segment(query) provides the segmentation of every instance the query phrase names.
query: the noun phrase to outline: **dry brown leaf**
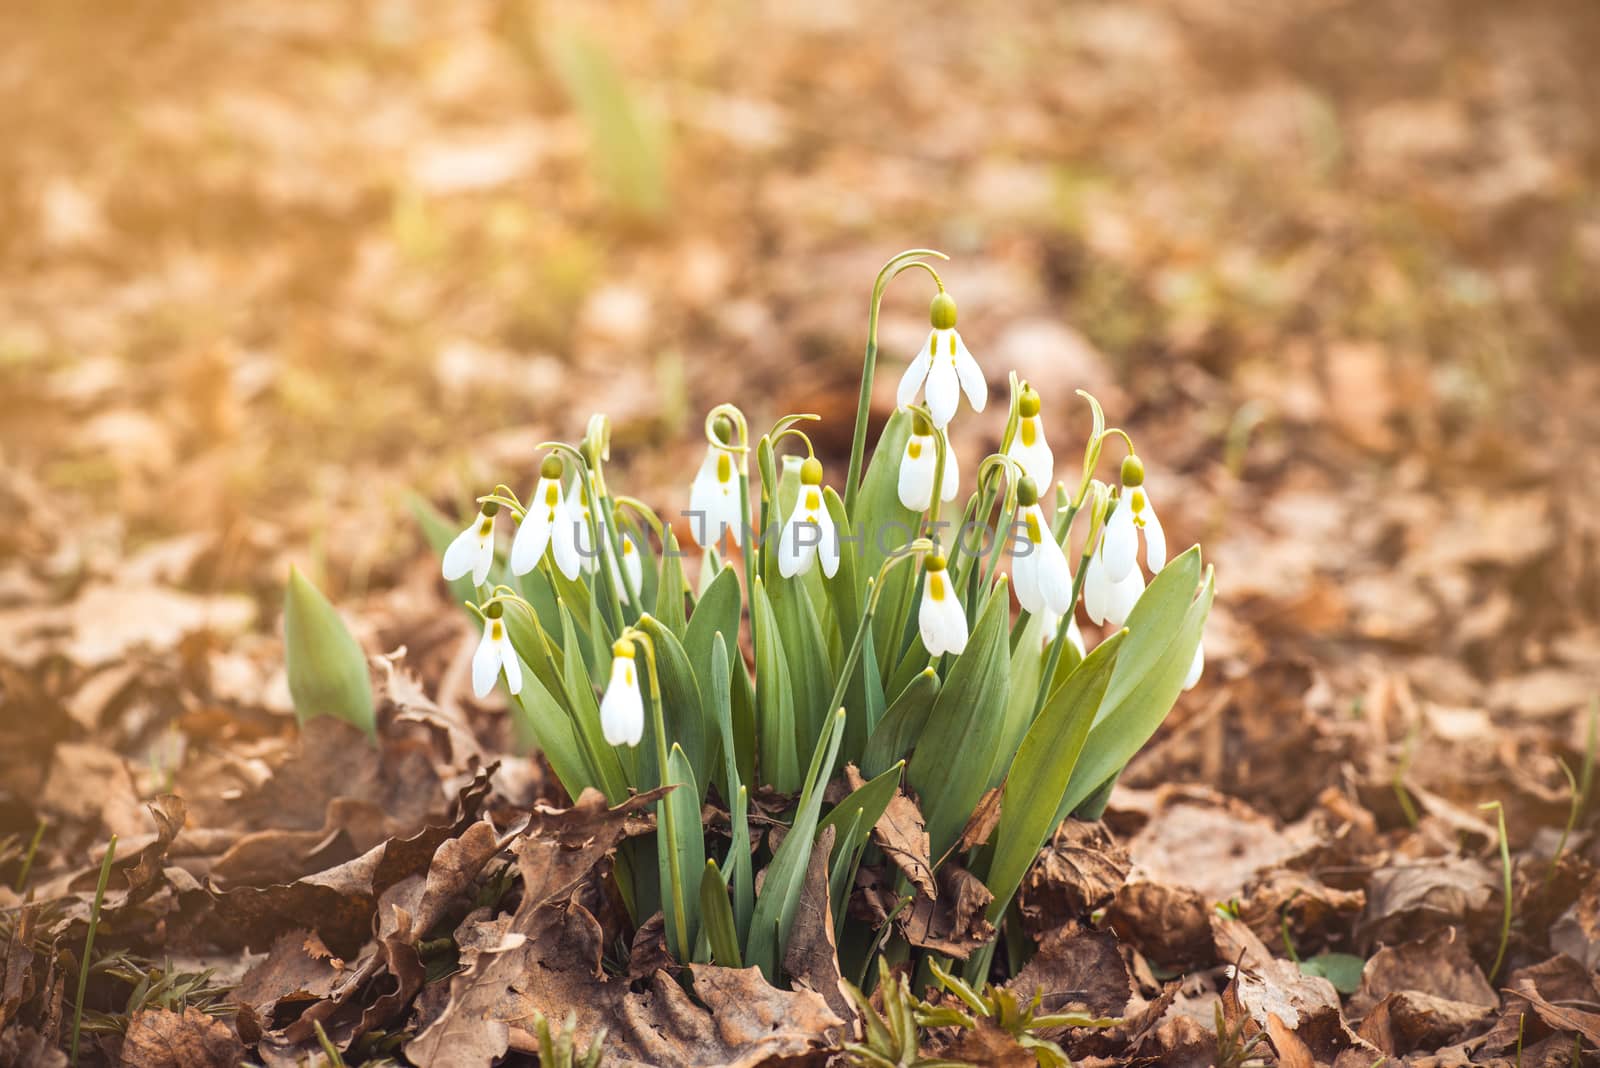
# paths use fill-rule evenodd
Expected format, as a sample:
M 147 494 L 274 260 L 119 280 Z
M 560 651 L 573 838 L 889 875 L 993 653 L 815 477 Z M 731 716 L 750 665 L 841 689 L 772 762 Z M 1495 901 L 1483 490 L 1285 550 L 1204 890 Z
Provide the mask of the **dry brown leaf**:
M 984 915 L 994 896 L 974 874 L 952 861 L 946 861 L 936 872 L 937 897 L 931 900 L 922 894 L 916 896 L 910 909 L 902 911 L 896 918 L 902 933 L 912 945 L 924 947 L 957 959 L 964 959 L 995 936 L 995 929 Z
M 328 997 L 341 977 L 341 969 L 315 935 L 304 929 L 286 931 L 274 942 L 266 957 L 250 969 L 231 996 L 237 1003 L 249 1006 L 260 1017 L 269 1021 L 274 1008 L 282 1001 L 317 1000 Z
M 952 851 L 951 856 L 962 856 L 972 849 L 987 843 L 1000 821 L 1003 787 L 995 787 L 985 792 L 980 799 Z
M 244 1059 L 244 1047 L 238 1036 L 225 1023 L 190 1006 L 181 1013 L 161 1009 L 145 1010 L 134 1014 L 129 1023 L 122 1047 L 122 1064 L 127 1068 L 232 1068 Z
M 835 839 L 835 829 L 830 825 L 818 835 L 809 860 L 783 963 L 784 972 L 794 981 L 821 995 L 831 1011 L 843 1020 L 852 1021 L 856 1015 L 852 1000 L 844 990 L 839 966 L 830 896 L 828 863 Z
M 1367 888 L 1367 904 L 1359 930 L 1366 944 L 1401 941 L 1450 926 L 1463 925 L 1471 929 L 1490 915 L 1498 897 L 1498 881 L 1483 863 L 1465 857 L 1446 857 L 1394 864 L 1372 873 Z
M 1126 1010 L 1133 993 L 1132 979 L 1118 948 L 1117 939 L 1109 932 L 1084 929 L 1075 924 L 1068 924 L 1046 935 L 1034 956 L 1006 985 L 1026 1003 L 1037 994 L 1041 996 L 1041 1009 L 1046 1012 L 1059 1012 L 1079 1006 L 1098 1017 L 1121 1017 Z
M 1102 822 L 1087 822 L 1070 818 L 1064 821 L 1030 868 L 1019 891 L 1018 906 L 1028 931 L 1037 938 L 1067 920 L 1082 919 L 1094 910 L 1106 905 L 1125 881 L 1131 868 L 1130 858 Z
M 1217 960 L 1228 963 L 1232 979 L 1227 991 L 1257 1027 L 1265 1028 L 1269 1017 L 1274 1015 L 1310 1049 L 1319 1061 L 1331 1061 L 1356 1039 L 1343 1022 L 1338 992 L 1326 978 L 1305 975 L 1293 961 L 1273 957 L 1267 947 L 1244 923 L 1213 911 L 1210 918 Z
M 1107 910 L 1106 921 L 1122 940 L 1130 943 L 1153 960 L 1169 966 L 1182 967 L 1210 962 L 1214 956 L 1209 917 L 1212 910 L 1206 900 L 1189 887 L 1138 880 L 1120 886 Z
M 938 893 L 933 871 L 930 842 L 923 816 L 917 803 L 900 788 L 896 793 L 875 825 L 872 834 L 873 841 L 917 889 L 922 897 L 933 899 Z

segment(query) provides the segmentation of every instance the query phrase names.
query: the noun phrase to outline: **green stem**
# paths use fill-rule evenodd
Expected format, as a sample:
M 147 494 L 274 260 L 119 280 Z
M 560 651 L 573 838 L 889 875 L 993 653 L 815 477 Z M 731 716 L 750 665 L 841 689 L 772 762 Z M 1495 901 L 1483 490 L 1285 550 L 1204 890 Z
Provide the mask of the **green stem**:
M 117 836 L 112 833 L 101 868 L 92 905 L 82 958 L 80 961 L 70 1044 L 70 1064 L 76 1068 L 79 1052 L 82 1018 L 93 946 L 100 921 L 102 907 L 116 850 Z
M 1055 673 L 1058 667 L 1067 629 L 1075 617 L 1075 613 L 1091 554 L 1087 551 L 1081 556 L 1079 566 L 1074 576 L 1069 607 L 1060 617 L 1034 703 L 1030 720 L 1037 718 L 1048 696 Z
M 671 803 L 664 797 L 657 806 L 660 835 L 664 838 L 669 877 L 670 899 L 679 944 L 676 948 L 677 960 L 686 962 L 692 959 L 692 947 L 687 944 L 688 921 L 685 897 L 676 850 L 675 822 Z M 669 753 L 664 722 L 664 707 L 661 698 L 653 641 L 642 631 L 634 630 L 629 633 L 630 639 L 643 646 L 646 654 L 653 712 L 653 724 L 659 769 L 659 785 L 668 786 Z
M 846 514 L 853 516 L 863 463 L 878 345 L 878 325 L 882 296 L 889 282 L 902 271 L 917 265 L 930 272 L 942 292 L 943 286 L 934 269 L 916 258 L 922 256 L 933 256 L 944 261 L 950 259 L 945 253 L 930 249 L 913 249 L 899 253 L 884 264 L 875 281 L 869 311 L 868 334 L 849 465 L 845 485 Z
M 23 859 L 22 865 L 15 886 L 16 891 L 20 894 L 24 891 L 47 825 L 45 819 L 40 819 Z

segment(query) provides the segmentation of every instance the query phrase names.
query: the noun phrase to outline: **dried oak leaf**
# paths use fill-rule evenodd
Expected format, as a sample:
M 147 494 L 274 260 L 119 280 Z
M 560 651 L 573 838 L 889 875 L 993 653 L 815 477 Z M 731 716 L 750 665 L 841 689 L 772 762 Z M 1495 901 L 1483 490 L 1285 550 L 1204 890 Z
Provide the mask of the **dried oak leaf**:
M 1125 1012 L 1133 992 L 1132 980 L 1114 935 L 1108 932 L 1086 929 L 1073 922 L 1046 935 L 1033 958 L 1006 985 L 1026 1002 L 1036 994 L 1041 995 L 1041 1010 L 1047 1012 L 1061 1012 L 1078 1006 L 1099 1017 L 1119 1017 Z
M 1391 1056 L 1400 1056 L 1418 1049 L 1434 1049 L 1461 1037 L 1489 1017 L 1499 1006 L 1499 999 L 1470 954 L 1464 934 L 1452 927 L 1407 944 L 1382 948 L 1364 965 L 1361 988 L 1350 1000 L 1351 1017 L 1363 1020 L 1361 1035 Z
M 783 963 L 784 971 L 798 984 L 821 995 L 833 1013 L 846 1021 L 854 1020 L 856 1013 L 851 1000 L 844 990 L 838 960 L 830 895 L 828 863 L 835 839 L 835 829 L 829 826 L 819 835 L 810 856 Z
M 1156 791 L 1156 804 L 1147 824 L 1127 843 L 1136 870 L 1153 881 L 1190 886 L 1211 902 L 1240 896 L 1244 887 L 1258 872 L 1275 867 L 1303 850 L 1313 840 L 1302 824 L 1280 830 L 1274 820 L 1242 802 L 1207 789 L 1163 787 Z
M 341 975 L 341 969 L 325 950 L 319 954 L 312 949 L 313 939 L 319 947 L 321 942 L 306 928 L 285 931 L 274 942 L 265 959 L 251 967 L 232 994 L 232 998 L 239 1004 L 247 1006 L 260 1018 L 268 1020 L 279 1002 L 319 1000 L 331 994 Z
M 1326 886 L 1311 875 L 1297 870 L 1280 868 L 1262 874 L 1246 886 L 1240 906 L 1240 916 L 1255 934 L 1270 945 L 1281 943 L 1285 918 L 1289 924 L 1297 951 L 1316 950 L 1347 934 L 1364 909 L 1367 898 L 1362 890 L 1342 890 Z
M 113 861 L 112 872 L 102 904 L 101 915 L 108 926 L 115 925 L 124 914 L 138 910 L 164 889 L 170 889 L 171 880 L 187 878 L 181 870 L 164 868 L 168 853 L 186 818 L 186 807 L 183 800 L 173 795 L 160 795 L 146 806 L 157 825 L 156 837 L 125 853 L 120 850 Z M 97 861 L 92 866 L 41 887 L 37 894 L 38 900 L 52 900 L 50 938 L 81 937 L 78 933 L 89 923 L 101 864 Z M 171 902 L 151 903 L 151 911 L 162 914 L 170 910 Z
M 1464 857 L 1440 857 L 1389 866 L 1374 872 L 1368 880 L 1366 909 L 1358 929 L 1364 945 L 1401 941 L 1450 926 L 1465 926 L 1470 930 L 1493 913 L 1499 892 L 1497 880 L 1483 863 Z
M 233 1068 L 244 1059 L 244 1047 L 237 1035 L 224 1023 L 191 1006 L 180 1013 L 163 1009 L 144 1010 L 135 1014 L 129 1023 L 122 1047 L 122 1064 L 127 1068 Z
M 389 838 L 406 832 L 381 807 L 371 802 L 338 796 L 327 802 L 323 826 L 318 829 L 271 828 L 241 835 L 206 871 L 212 881 L 221 886 L 289 882 L 359 856 Z
M 1119 846 L 1104 823 L 1069 819 L 1064 821 L 1030 868 L 1019 891 L 1019 907 L 1026 930 L 1036 938 L 1067 920 L 1081 919 L 1109 902 L 1126 880 L 1132 865 L 1126 851 Z
M 0 958 L 0 1033 L 4 1033 L 7 1023 L 11 1021 L 22 1004 L 33 995 L 32 969 L 35 955 L 32 949 L 38 909 L 31 905 L 22 907 L 10 929 L 4 953 Z
M 1002 787 L 994 787 L 984 793 L 964 828 L 951 855 L 962 856 L 972 849 L 986 844 L 998 826 L 1001 814 Z
M 1118 889 L 1106 913 L 1106 920 L 1120 939 L 1131 944 L 1152 960 L 1175 967 L 1186 967 L 1208 964 L 1213 960 L 1213 945 L 1210 926 L 1211 907 L 1198 892 L 1186 886 L 1175 886 L 1144 880 L 1126 883 Z
M 948 1062 L 985 1066 L 989 1068 L 1037 1068 L 1038 1062 L 1033 1052 L 1021 1046 L 1015 1038 L 996 1024 L 988 1017 L 978 1017 L 977 1027 L 957 1029 L 949 1043 L 937 1048 L 938 1056 Z
M 1500 1016 L 1495 1025 L 1480 1041 L 1484 1050 L 1491 1052 L 1505 1052 L 1550 1034 L 1570 1035 L 1576 1028 L 1553 1024 L 1541 1013 L 1529 1012 L 1530 1000 L 1526 995 L 1535 994 L 1549 1004 L 1562 1005 L 1591 1004 L 1600 1000 L 1600 978 L 1570 957 L 1559 954 L 1543 962 L 1515 970 L 1508 978 Z
M 1273 957 L 1267 947 L 1244 923 L 1213 911 L 1210 918 L 1217 959 L 1228 963 L 1232 979 L 1228 993 L 1259 1027 L 1266 1028 L 1269 1016 L 1275 1016 L 1312 1050 L 1318 1061 L 1331 1061 L 1357 1038 L 1346 1026 L 1340 1012 L 1340 996 L 1327 978 L 1305 975 L 1293 961 Z
M 1550 947 L 1578 961 L 1591 971 L 1600 970 L 1600 876 L 1591 869 L 1588 880 L 1576 900 L 1554 921 L 1549 930 Z
M 975 874 L 948 860 L 936 872 L 937 896 L 931 900 L 922 894 L 916 895 L 911 908 L 900 913 L 897 922 L 903 934 L 912 945 L 931 949 L 957 959 L 964 959 L 995 936 L 995 929 L 985 915 L 994 896 Z
M 931 899 L 937 896 L 938 890 L 933 871 L 930 841 L 924 818 L 917 803 L 902 789 L 898 789 L 871 832 L 873 841 L 918 890 L 921 896 Z
M 54 1043 L 48 1040 L 38 1031 L 20 1025 L 0 1030 L 0 1063 L 15 1068 L 68 1068 L 67 1055 Z

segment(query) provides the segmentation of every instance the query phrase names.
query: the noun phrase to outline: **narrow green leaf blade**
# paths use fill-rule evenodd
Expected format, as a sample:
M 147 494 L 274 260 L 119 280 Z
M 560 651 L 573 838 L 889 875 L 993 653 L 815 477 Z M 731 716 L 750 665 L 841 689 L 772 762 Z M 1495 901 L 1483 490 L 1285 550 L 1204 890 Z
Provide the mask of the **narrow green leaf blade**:
M 713 962 L 724 967 L 739 968 L 743 966 L 733 912 L 729 899 L 727 886 L 714 860 L 708 858 L 700 885 L 700 908 L 702 925 L 710 947 Z
M 325 715 L 340 719 L 375 737 L 376 731 L 372 692 L 365 654 L 327 598 L 292 565 L 285 594 L 284 621 L 287 677 L 298 721 L 302 724 L 313 717 Z

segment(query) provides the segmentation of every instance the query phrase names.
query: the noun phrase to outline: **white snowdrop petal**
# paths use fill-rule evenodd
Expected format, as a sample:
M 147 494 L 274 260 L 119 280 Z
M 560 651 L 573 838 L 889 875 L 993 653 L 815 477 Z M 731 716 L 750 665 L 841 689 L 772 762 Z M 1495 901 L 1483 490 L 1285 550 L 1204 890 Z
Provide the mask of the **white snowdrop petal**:
M 801 530 L 806 525 L 803 510 L 797 507 L 781 529 L 778 547 L 778 564 L 780 575 L 790 578 L 808 571 L 815 559 L 817 549 L 813 530 Z
M 898 497 L 903 506 L 913 511 L 925 511 L 931 503 L 935 460 L 933 439 L 927 436 L 912 435 L 903 454 L 897 480 Z
M 840 545 L 832 518 L 829 512 L 824 508 L 814 513 L 814 518 L 820 530 L 820 541 L 816 550 L 825 577 L 831 579 L 837 572 L 840 562 Z
M 1145 580 L 1142 570 L 1134 566 L 1126 579 L 1111 585 L 1106 617 L 1111 625 L 1119 627 L 1123 625 L 1145 588 Z
M 1192 661 L 1182 687 L 1186 691 L 1191 690 L 1198 682 L 1202 676 L 1205 665 L 1204 643 L 1203 639 L 1197 645 Z
M 1045 440 L 1041 421 L 1035 416 L 1022 421 L 1007 455 L 1018 464 L 1026 475 L 1034 480 L 1042 496 L 1046 493 L 1054 480 L 1054 455 Z M 1031 443 L 1025 440 L 1031 435 Z
M 515 695 L 520 693 L 522 688 L 522 674 L 520 661 L 511 642 L 506 638 L 499 642 L 501 662 L 507 682 L 508 688 L 511 694 Z
M 1146 548 L 1146 562 L 1152 573 L 1158 572 L 1164 567 L 1167 560 L 1167 546 L 1164 531 L 1154 509 L 1147 496 L 1145 509 L 1142 514 L 1145 522 L 1144 529 Z
M 708 452 L 691 485 L 689 511 L 691 537 L 697 545 L 704 547 L 716 544 L 719 540 L 718 517 L 720 502 L 719 484 L 717 478 L 717 449 L 708 446 Z
M 510 557 L 511 569 L 515 575 L 524 575 L 535 569 L 547 550 L 551 533 L 550 508 L 542 503 L 543 498 L 536 488 L 534 499 L 513 538 Z
M 937 331 L 930 334 L 929 339 L 907 367 L 897 387 L 897 404 L 902 407 L 912 404 L 933 363 L 930 348 L 937 338 Z
M 1039 590 L 1038 565 L 1041 554 L 1040 546 L 1031 544 L 1019 547 L 1020 551 L 1013 555 L 1010 569 L 1014 592 L 1021 607 L 1030 613 L 1037 614 L 1046 609 Z
M 942 572 L 933 572 L 928 574 L 918 615 L 919 632 L 925 647 L 931 655 L 958 654 L 964 650 L 968 637 L 965 615 L 951 588 L 948 576 Z
M 1123 499 L 1117 506 L 1105 524 L 1101 551 L 1104 555 L 1108 579 L 1115 584 L 1125 580 L 1130 571 L 1135 570 L 1138 544 L 1137 533 L 1129 503 Z
M 623 547 L 623 565 L 627 578 L 633 589 L 638 590 L 642 589 L 643 576 L 642 555 L 632 537 L 625 532 L 622 539 Z
M 644 714 L 642 697 L 637 676 L 638 667 L 632 658 L 619 656 L 613 659 L 611 678 L 601 701 L 600 714 L 603 735 L 607 744 L 635 746 L 642 736 Z
M 472 662 L 472 680 L 474 694 L 481 699 L 487 697 L 492 691 L 501 666 L 501 659 L 498 645 L 493 638 L 493 632 L 497 624 L 491 620 L 486 623 Z
M 1081 631 L 1075 618 L 1069 621 L 1066 633 L 1066 638 L 1076 649 L 1080 657 L 1086 656 L 1085 642 Z
M 1085 578 L 1083 590 L 1084 607 L 1090 619 L 1097 624 L 1105 624 L 1110 604 L 1111 584 L 1107 576 L 1102 553 L 1096 552 L 1091 558 Z
M 476 560 L 477 547 L 479 540 L 478 529 L 483 517 L 480 515 L 464 530 L 455 537 L 447 548 L 442 559 L 442 575 L 448 581 L 453 581 L 466 575 L 473 570 Z
M 962 341 L 959 334 L 952 330 L 949 335 L 954 342 L 954 367 L 962 387 L 974 412 L 982 412 L 987 402 L 988 387 L 983 372 Z
M 1072 577 L 1070 567 L 1063 551 L 1052 535 L 1047 533 L 1038 548 L 1039 560 L 1037 578 L 1040 598 L 1053 614 L 1062 615 L 1071 607 L 1072 595 Z
M 941 499 L 947 502 L 952 500 L 957 496 L 960 481 L 959 464 L 956 450 L 950 447 L 946 436 L 946 459 L 941 490 Z
M 956 372 L 949 358 L 941 354 L 935 361 L 927 376 L 926 399 L 934 425 L 941 430 L 947 426 L 955 414 L 959 401 L 960 391 Z
M 576 581 L 582 570 L 583 561 L 578 548 L 578 531 L 582 525 L 575 512 L 565 501 L 555 509 L 555 518 L 552 523 L 550 544 L 557 568 L 570 580 Z

